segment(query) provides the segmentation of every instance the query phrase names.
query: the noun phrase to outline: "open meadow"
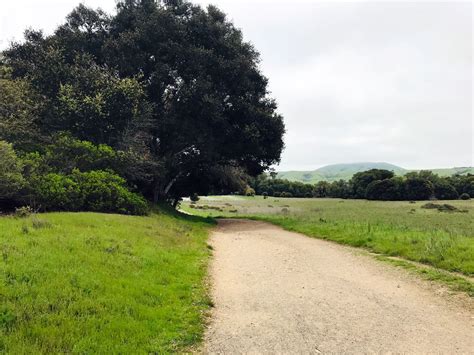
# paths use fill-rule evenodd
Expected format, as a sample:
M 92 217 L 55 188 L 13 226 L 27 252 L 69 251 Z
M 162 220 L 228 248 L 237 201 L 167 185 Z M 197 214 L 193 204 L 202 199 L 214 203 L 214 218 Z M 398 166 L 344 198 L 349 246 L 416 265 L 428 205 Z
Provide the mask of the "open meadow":
M 470 276 L 474 276 L 474 201 L 446 201 L 388 202 L 360 200 L 290 198 L 226 196 L 203 197 L 197 202 L 183 201 L 181 208 L 185 212 L 203 216 L 243 217 L 268 221 L 290 230 L 300 232 L 307 235 L 357 247 L 363 247 L 373 252 L 428 264 L 444 270 L 457 272 Z
M 0 217 L 0 275 L 0 353 L 166 353 L 184 350 L 200 342 L 204 328 L 203 317 L 210 304 L 205 283 L 209 252 L 206 242 L 209 228 L 214 223 L 201 218 L 180 215 L 169 211 L 158 210 L 146 217 L 91 213 L 53 213 L 34 215 L 22 218 L 10 216 Z

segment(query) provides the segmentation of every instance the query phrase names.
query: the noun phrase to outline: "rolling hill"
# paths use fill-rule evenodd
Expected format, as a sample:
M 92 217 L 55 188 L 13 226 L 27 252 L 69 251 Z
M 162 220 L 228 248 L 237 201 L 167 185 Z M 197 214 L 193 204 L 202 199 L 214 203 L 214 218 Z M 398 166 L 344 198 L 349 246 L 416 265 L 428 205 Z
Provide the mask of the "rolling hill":
M 277 178 L 287 179 L 291 181 L 300 181 L 306 183 L 316 183 L 319 181 L 326 181 L 330 182 L 340 180 L 349 180 L 355 173 L 372 169 L 384 169 L 393 171 L 397 175 L 403 175 L 411 171 L 417 171 L 407 169 L 391 164 L 383 162 L 364 162 L 360 163 L 335 164 L 322 167 L 313 171 L 286 171 L 278 172 Z M 474 175 L 474 167 L 454 167 L 456 168 L 434 169 L 423 169 L 426 170 L 430 170 L 441 176 L 450 176 L 457 173 L 462 174 L 470 173 Z

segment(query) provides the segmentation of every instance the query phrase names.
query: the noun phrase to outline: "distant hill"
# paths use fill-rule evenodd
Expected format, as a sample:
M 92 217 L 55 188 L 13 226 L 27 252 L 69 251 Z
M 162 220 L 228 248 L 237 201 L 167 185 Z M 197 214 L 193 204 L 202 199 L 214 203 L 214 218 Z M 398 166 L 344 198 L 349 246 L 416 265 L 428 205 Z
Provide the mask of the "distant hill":
M 383 162 L 364 162 L 362 163 L 335 164 L 322 167 L 313 171 L 288 171 L 278 172 L 277 178 L 287 179 L 291 181 L 299 181 L 313 184 L 319 181 L 326 181 L 330 182 L 342 179 L 345 180 L 349 180 L 355 173 L 372 169 L 383 169 L 392 171 L 397 175 L 402 175 L 415 170 L 410 170 L 391 164 Z M 474 167 L 460 167 L 456 168 L 436 169 L 423 169 L 426 170 L 430 170 L 441 176 L 450 176 L 457 173 L 462 174 L 470 173 L 474 175 Z

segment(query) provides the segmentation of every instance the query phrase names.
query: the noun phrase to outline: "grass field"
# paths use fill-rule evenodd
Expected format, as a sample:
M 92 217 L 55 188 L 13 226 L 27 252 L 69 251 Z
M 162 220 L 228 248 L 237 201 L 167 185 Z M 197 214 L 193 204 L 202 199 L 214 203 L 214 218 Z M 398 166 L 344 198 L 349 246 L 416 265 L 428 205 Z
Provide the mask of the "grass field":
M 440 201 L 435 204 L 447 203 L 458 209 L 450 212 L 421 208 L 426 202 L 385 202 L 358 200 L 320 199 L 276 198 L 229 196 L 203 197 L 194 207 L 187 200 L 181 207 L 187 212 L 203 216 L 246 217 L 269 221 L 285 228 L 315 237 L 326 239 L 357 247 L 362 247 L 374 252 L 386 255 L 399 257 L 431 265 L 444 270 L 458 272 L 470 276 L 474 276 L 474 201 Z
M 147 217 L 142 217 L 89 213 L 51 213 L 24 218 L 0 217 L 0 341 L 0 353 L 165 353 L 184 350 L 200 341 L 203 333 L 203 317 L 210 304 L 205 284 L 206 267 L 209 254 L 206 241 L 211 221 L 197 217 L 185 216 L 170 212 L 158 211 Z

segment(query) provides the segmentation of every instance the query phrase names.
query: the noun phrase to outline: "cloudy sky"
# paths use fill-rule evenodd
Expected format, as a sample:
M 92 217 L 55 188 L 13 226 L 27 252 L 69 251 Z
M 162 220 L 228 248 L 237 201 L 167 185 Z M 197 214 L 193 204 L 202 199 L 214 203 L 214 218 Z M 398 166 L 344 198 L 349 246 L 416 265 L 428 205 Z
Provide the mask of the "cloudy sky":
M 356 162 L 385 161 L 407 168 L 431 168 L 474 165 L 472 101 L 472 59 L 473 2 L 383 1 L 366 1 L 343 2 L 339 1 L 199 0 L 201 4 L 216 3 L 243 31 L 245 39 L 252 42 L 261 53 L 263 73 L 270 79 L 270 88 L 279 105 L 279 111 L 284 115 L 287 128 L 286 147 L 278 170 L 310 170 L 327 164 Z M 12 1 L 0 1 L 0 49 L 5 48 L 11 40 L 21 39 L 24 28 L 44 29 L 49 34 L 80 0 L 16 0 Z M 112 11 L 116 0 L 82 0 L 87 5 Z

